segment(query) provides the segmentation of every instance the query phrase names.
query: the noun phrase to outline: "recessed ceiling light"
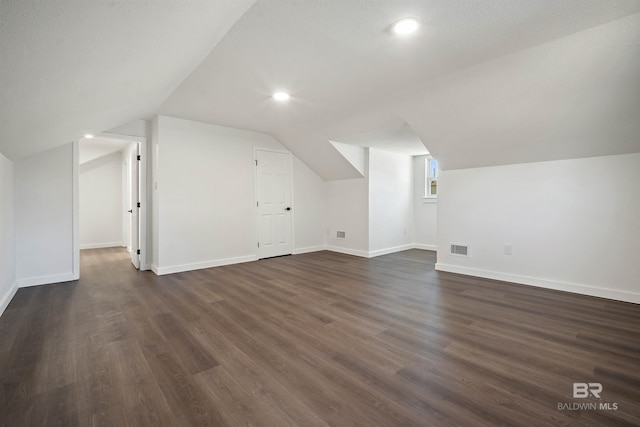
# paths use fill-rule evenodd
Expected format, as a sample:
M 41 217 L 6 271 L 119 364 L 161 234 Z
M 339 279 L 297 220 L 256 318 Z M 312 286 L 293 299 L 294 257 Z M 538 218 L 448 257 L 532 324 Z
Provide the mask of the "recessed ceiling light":
M 89 139 L 94 138 L 94 135 L 90 134 L 86 134 L 85 133 L 84 138 Z
M 282 92 L 276 92 L 272 95 L 273 99 L 277 100 L 278 101 L 286 101 L 290 99 L 290 95 L 288 93 L 284 92 L 280 91 Z
M 393 32 L 398 35 L 405 35 L 413 33 L 417 30 L 418 26 L 418 21 L 414 18 L 405 18 L 396 22 L 393 26 Z

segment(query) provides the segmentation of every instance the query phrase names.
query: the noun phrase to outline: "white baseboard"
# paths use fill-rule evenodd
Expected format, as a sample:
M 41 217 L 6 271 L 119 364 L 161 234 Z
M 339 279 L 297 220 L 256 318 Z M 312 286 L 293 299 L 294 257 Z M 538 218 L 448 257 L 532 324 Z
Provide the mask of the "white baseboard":
M 22 288 L 26 287 L 44 285 L 71 281 L 78 280 L 78 274 L 70 273 L 57 275 L 47 276 L 43 276 L 30 278 L 20 279 L 17 281 L 18 287 Z
M 0 316 L 2 315 L 16 293 L 18 289 L 18 285 L 16 281 L 6 293 L 4 294 L 0 300 Z
M 393 253 L 407 250 L 412 249 L 417 249 L 435 251 L 438 249 L 435 245 L 413 244 L 408 244 L 400 246 L 387 248 L 368 252 L 366 251 L 352 249 L 333 246 L 327 246 L 323 249 L 330 251 L 352 255 L 361 257 L 370 258 Z
M 596 287 L 579 284 L 556 281 L 532 277 L 492 271 L 446 264 L 440 263 L 436 263 L 435 268 L 438 271 L 448 272 L 509 282 L 513 283 L 563 291 L 592 296 L 640 304 L 640 293 L 636 293 Z
M 353 249 L 327 245 L 326 250 L 334 252 L 346 254 L 356 256 L 367 258 L 369 257 L 369 253 L 367 251 L 357 250 Z
M 324 245 L 320 245 L 322 246 L 315 246 L 299 248 L 294 249 L 293 254 L 302 254 L 320 251 L 322 251 L 326 249 Z
M 423 244 L 414 243 L 413 246 L 413 248 L 422 250 L 435 251 L 437 252 L 437 245 L 433 245 Z
M 408 244 L 404 245 L 372 251 L 369 251 L 368 256 L 370 258 L 388 254 L 407 250 L 415 248 L 416 247 L 412 244 Z
M 162 275 L 227 265 L 255 261 L 258 259 L 256 255 L 232 258 L 193 263 L 164 267 L 162 267 L 152 264 L 146 268 L 140 270 L 149 269 L 157 275 Z M 353 249 L 334 246 L 315 246 L 295 249 L 293 254 L 302 254 L 326 250 L 360 257 L 369 258 L 392 253 L 406 250 L 416 248 L 416 244 L 409 244 L 370 252 Z M 424 249 L 422 246 L 417 249 Z M 435 249 L 426 249 L 430 251 Z
M 158 275 L 162 275 L 194 270 L 202 269 L 221 266 L 254 261 L 258 260 L 254 254 L 247 256 L 214 260 L 203 262 L 178 265 L 163 267 L 152 266 L 152 270 Z
M 122 242 L 107 242 L 105 243 L 95 243 L 81 244 L 79 245 L 80 249 L 80 250 L 87 249 L 109 248 L 112 247 L 122 247 Z

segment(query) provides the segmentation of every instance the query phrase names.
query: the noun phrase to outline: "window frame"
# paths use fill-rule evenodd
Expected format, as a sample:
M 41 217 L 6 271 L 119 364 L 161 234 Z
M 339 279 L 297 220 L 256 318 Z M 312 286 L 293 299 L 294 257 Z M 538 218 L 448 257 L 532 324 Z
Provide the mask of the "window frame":
M 423 200 L 431 202 L 437 201 L 437 184 L 439 172 L 439 166 L 438 161 L 431 156 L 427 155 L 425 159 L 424 192 Z M 431 176 L 431 162 L 435 162 L 435 176 Z M 432 188 L 431 183 L 436 182 L 436 192 L 432 194 Z

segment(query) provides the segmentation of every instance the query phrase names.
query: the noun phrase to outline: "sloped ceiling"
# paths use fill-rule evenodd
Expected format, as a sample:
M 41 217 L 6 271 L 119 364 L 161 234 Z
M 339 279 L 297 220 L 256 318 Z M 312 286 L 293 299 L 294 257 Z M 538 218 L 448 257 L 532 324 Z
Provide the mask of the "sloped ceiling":
M 591 116 L 596 110 L 577 115 L 572 122 L 563 123 L 563 117 L 545 119 L 554 109 L 579 110 L 580 93 L 596 87 L 603 92 L 608 86 L 635 91 L 636 60 L 619 62 L 619 73 L 603 73 L 597 62 L 617 61 L 625 55 L 638 56 L 638 46 L 632 30 L 610 37 L 609 33 L 618 31 L 605 26 L 577 44 L 580 50 L 566 58 L 566 49 L 556 48 L 553 41 L 640 11 L 639 1 L 532 0 L 528 1 L 425 1 L 379 1 L 375 0 L 311 1 L 259 1 L 242 17 L 192 75 L 188 77 L 160 108 L 162 114 L 264 132 L 276 137 L 325 179 L 355 178 L 359 174 L 327 141 L 340 141 L 351 136 L 409 123 L 428 150 L 443 158 L 443 166 L 464 167 L 528 160 L 527 143 L 534 140 L 550 159 L 556 156 L 555 146 L 581 137 L 583 122 L 594 120 L 591 130 L 605 119 Z M 419 32 L 411 37 L 400 38 L 389 33 L 390 24 L 405 16 L 414 16 L 422 23 Z M 518 129 L 528 132 L 534 123 L 551 127 L 543 137 L 522 139 Z M 548 46 L 541 52 L 513 58 L 506 70 L 499 59 L 541 45 Z M 275 103 L 269 95 L 279 89 L 289 90 L 293 98 L 287 105 Z M 484 76 L 465 78 L 464 71 L 480 64 L 490 64 L 477 69 Z M 507 102 L 512 85 L 523 97 Z M 458 77 L 468 84 L 470 91 L 466 93 L 456 86 Z M 566 100 L 556 86 L 565 83 L 570 94 Z M 493 159 L 469 157 L 485 149 Z M 582 155 L 570 148 L 558 150 L 559 155 Z M 493 150 L 507 145 L 520 156 Z M 595 42 L 595 50 L 590 52 L 590 41 Z M 479 126 L 479 116 L 488 119 Z M 615 121 L 602 128 L 611 130 Z M 532 155 L 530 161 L 543 159 Z M 606 145 L 617 143 L 607 139 Z
M 2 0 L 0 28 L 1 63 L 0 150 L 13 159 L 76 138 L 86 132 L 97 132 L 134 120 L 159 114 L 264 132 L 277 138 L 325 179 L 357 178 L 358 172 L 329 142 L 408 124 L 445 169 L 639 151 L 637 118 L 640 114 L 637 78 L 640 73 L 639 0 L 531 0 L 527 1 L 471 0 L 257 0 L 169 1 L 160 2 L 62 1 L 33 2 Z M 421 25 L 418 33 L 411 37 L 392 36 L 389 25 L 405 16 L 417 17 Z M 274 90 L 288 90 L 292 96 L 291 102 L 279 105 L 269 97 Z
M 226 32 L 255 0 L 126 1 L 93 0 L 89 1 L 67 0 L 0 0 L 0 151 L 12 160 L 77 139 L 86 133 L 96 133 L 133 120 L 153 115 L 164 100 L 195 68 L 210 52 Z
M 446 76 L 417 92 L 411 101 L 401 100 L 396 104 L 396 113 L 402 115 L 437 157 L 442 169 L 454 169 L 640 152 L 640 13 L 580 32 L 552 42 L 492 60 Z
M 361 134 L 344 137 L 338 140 L 331 142 L 333 143 L 337 142 L 362 147 L 375 148 L 404 155 L 414 156 L 430 154 L 423 143 L 408 124 L 403 124 L 377 129 Z

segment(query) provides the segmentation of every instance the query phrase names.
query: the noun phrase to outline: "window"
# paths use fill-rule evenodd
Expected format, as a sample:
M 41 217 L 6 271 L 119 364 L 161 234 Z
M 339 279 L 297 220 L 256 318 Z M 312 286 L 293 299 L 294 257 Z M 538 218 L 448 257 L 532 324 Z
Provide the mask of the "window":
M 425 161 L 425 198 L 437 198 L 437 189 L 438 167 L 438 161 L 432 158 L 427 157 Z

